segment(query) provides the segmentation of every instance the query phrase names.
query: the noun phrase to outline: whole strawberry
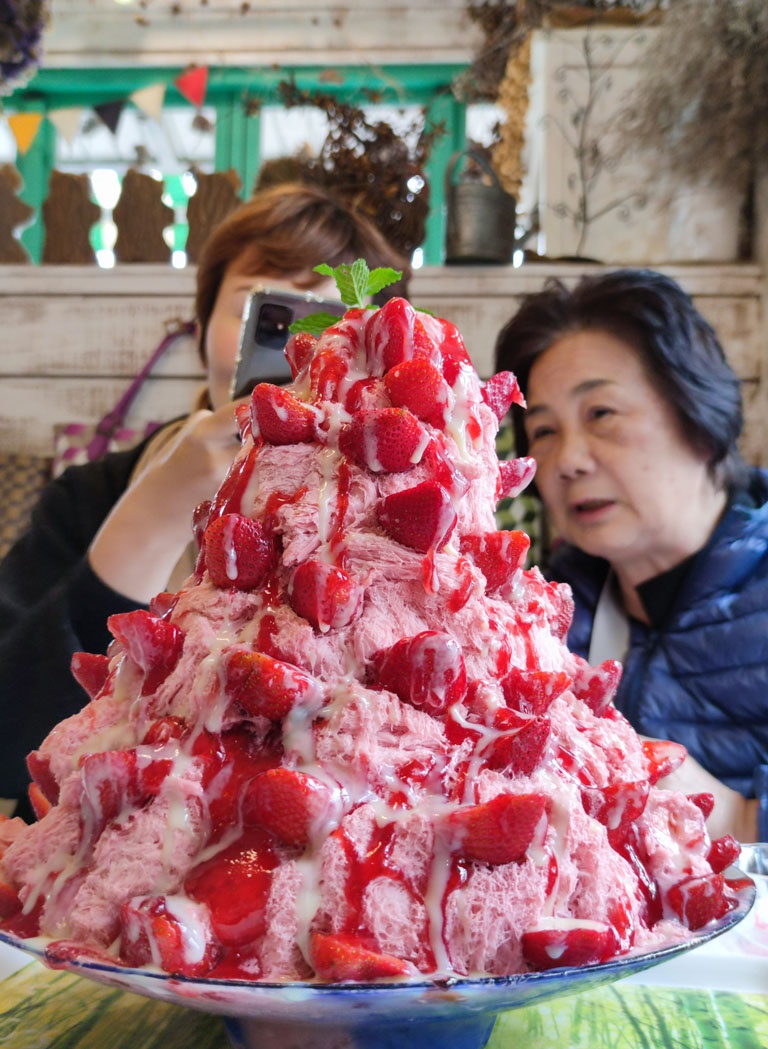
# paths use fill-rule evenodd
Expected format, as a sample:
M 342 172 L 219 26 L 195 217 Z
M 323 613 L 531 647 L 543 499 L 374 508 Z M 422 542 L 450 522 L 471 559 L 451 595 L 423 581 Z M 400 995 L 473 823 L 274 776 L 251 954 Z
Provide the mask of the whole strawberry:
M 266 383 L 260 383 L 253 389 L 251 400 L 251 412 L 253 433 L 260 436 L 266 443 L 281 445 L 310 442 L 314 438 L 316 416 L 311 407 L 300 401 L 285 389 Z
M 378 515 L 380 524 L 390 537 L 410 548 L 425 553 L 431 550 L 439 550 L 446 544 L 456 525 L 458 518 L 449 494 L 444 487 L 435 481 L 426 481 L 414 487 L 394 493 L 383 500 Z
M 216 519 L 205 529 L 204 538 L 205 564 L 213 584 L 222 589 L 233 588 L 243 591 L 250 591 L 260 586 L 266 579 L 275 559 L 274 543 L 264 527 L 260 522 L 236 513 L 229 513 Z
M 363 590 L 343 569 L 315 559 L 311 559 L 298 566 L 292 578 L 288 593 L 291 606 L 298 615 L 306 619 L 320 632 L 342 628 L 356 619 L 362 608 Z
M 407 409 L 420 419 L 437 428 L 443 429 L 450 414 L 454 399 L 448 384 L 439 370 L 427 358 L 414 358 L 397 365 L 386 374 L 384 383 L 393 405 Z

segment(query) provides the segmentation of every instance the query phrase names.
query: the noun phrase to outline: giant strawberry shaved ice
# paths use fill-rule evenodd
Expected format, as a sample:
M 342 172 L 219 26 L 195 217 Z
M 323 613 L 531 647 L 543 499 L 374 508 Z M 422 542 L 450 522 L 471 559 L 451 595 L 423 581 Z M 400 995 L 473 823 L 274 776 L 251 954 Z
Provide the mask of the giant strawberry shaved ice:
M 572 607 L 569 590 L 524 567 L 529 543 L 524 533 L 496 531 L 494 506 L 532 479 L 532 461 L 497 462 L 494 441 L 500 420 L 521 393 L 508 372 L 481 383 L 455 327 L 395 299 L 377 311 L 352 309 L 318 339 L 297 334 L 286 347 L 295 380 L 286 388 L 261 383 L 237 414 L 242 443 L 214 501 L 194 514 L 199 554 L 194 574 L 177 594 L 158 594 L 150 608 L 111 617 L 112 644 L 106 656 L 77 654 L 72 669 L 92 699 L 81 712 L 58 725 L 28 760 L 40 821 L 0 823 L 2 928 L 21 937 L 46 936 L 56 951 L 189 976 L 264 981 L 359 981 L 511 974 L 561 965 L 595 964 L 629 951 L 678 940 L 731 910 L 736 896 L 722 873 L 739 852 L 733 838 L 711 842 L 706 828 L 711 796 L 687 796 L 655 786 L 685 758 L 683 747 L 641 740 L 611 703 L 621 669 L 614 661 L 592 668 L 564 644 Z

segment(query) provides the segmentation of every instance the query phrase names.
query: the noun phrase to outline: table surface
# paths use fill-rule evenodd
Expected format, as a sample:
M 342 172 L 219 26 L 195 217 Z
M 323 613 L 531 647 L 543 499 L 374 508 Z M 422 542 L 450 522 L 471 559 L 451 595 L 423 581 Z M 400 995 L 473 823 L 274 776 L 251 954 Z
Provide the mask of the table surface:
M 700 948 L 640 974 L 589 992 L 501 1013 L 486 1049 L 517 1049 L 528 1046 L 544 1049 L 764 1049 L 768 1046 L 768 888 L 745 920 L 737 927 Z M 8 1049 L 230 1049 L 222 1018 L 114 989 L 68 973 L 49 970 L 25 954 L 0 943 L 0 1047 Z

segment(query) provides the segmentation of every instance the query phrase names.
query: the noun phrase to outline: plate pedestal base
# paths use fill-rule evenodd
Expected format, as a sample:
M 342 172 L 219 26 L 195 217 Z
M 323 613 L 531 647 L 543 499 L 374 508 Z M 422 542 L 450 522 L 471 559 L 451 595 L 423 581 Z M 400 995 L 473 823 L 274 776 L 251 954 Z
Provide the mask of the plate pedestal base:
M 495 1021 L 495 1014 L 483 1013 L 479 1015 L 461 1016 L 443 1020 L 415 1020 L 409 1023 L 363 1023 L 356 1025 L 277 1023 L 262 1022 L 257 1019 L 227 1019 L 226 1026 L 233 1049 L 306 1049 L 310 1046 L 314 1049 L 430 1049 L 483 1049 L 490 1037 Z

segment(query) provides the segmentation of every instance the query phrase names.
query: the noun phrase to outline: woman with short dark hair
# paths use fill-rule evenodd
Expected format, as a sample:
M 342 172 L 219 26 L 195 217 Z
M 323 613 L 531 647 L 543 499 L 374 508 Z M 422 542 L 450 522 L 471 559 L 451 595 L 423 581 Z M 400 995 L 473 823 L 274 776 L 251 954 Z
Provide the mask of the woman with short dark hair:
M 712 793 L 716 799 L 712 835 L 730 831 L 743 841 L 768 838 L 768 473 L 746 467 L 736 447 L 742 424 L 740 385 L 713 331 L 676 281 L 651 270 L 621 270 L 582 279 L 572 291 L 559 281 L 528 297 L 497 338 L 496 369 L 515 372 L 528 405 L 513 416 L 518 454 L 531 454 L 537 461 L 536 486 L 558 540 L 547 574 L 571 585 L 576 606 L 568 646 L 594 663 L 617 657 L 625 665 L 615 704 L 642 734 L 684 743 L 690 756 L 667 784 L 691 793 Z

